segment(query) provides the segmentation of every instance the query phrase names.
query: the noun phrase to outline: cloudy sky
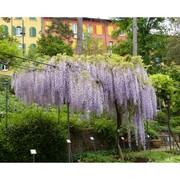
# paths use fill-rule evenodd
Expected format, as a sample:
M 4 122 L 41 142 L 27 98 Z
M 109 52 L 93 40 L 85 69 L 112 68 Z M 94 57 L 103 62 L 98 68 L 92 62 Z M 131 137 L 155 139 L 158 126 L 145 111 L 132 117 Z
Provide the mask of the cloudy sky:
M 115 0 L 106 1 L 100 0 L 92 0 L 88 1 L 82 0 L 55 0 L 45 1 L 31 0 L 30 3 L 23 0 L 9 0 L 7 1 L 1 1 L 1 7 L 0 16 L 20 17 L 24 16 L 29 17 L 64 17 L 98 17 L 102 18 L 117 17 L 165 17 L 169 16 L 174 17 L 180 17 L 179 4 L 180 4 L 179 0 L 172 0 L 167 3 L 162 1 L 154 0 L 149 1 L 137 0 L 127 0 L 129 1 Z

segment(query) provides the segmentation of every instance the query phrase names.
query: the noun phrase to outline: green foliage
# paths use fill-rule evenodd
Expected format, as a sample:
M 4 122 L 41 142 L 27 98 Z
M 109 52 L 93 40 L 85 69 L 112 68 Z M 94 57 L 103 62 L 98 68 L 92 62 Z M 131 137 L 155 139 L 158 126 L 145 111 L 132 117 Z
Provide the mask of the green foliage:
M 73 35 L 73 34 L 72 30 L 69 29 L 69 25 L 65 23 L 63 23 L 61 18 L 54 18 L 52 22 L 51 27 L 50 25 L 46 31 L 46 35 L 42 34 L 41 33 L 41 37 L 37 42 L 37 52 L 41 54 L 46 55 L 53 56 L 60 53 L 63 54 L 65 53 L 66 54 L 71 56 L 73 53 L 71 46 L 70 47 L 71 42 L 70 40 Z
M 167 75 L 173 79 L 175 88 L 176 88 L 176 92 L 173 96 L 171 101 L 172 105 L 172 110 L 174 114 L 179 115 L 180 115 L 180 66 L 173 63 L 172 62 L 170 66 L 163 66 L 161 70 L 163 74 Z
M 114 150 L 109 150 L 107 151 L 99 151 L 95 152 L 97 153 L 97 158 L 96 160 L 96 156 L 94 152 L 87 152 L 79 154 L 75 154 L 74 153 L 73 158 L 75 161 L 80 160 L 80 162 L 99 162 L 103 163 L 104 161 L 104 163 L 109 162 L 122 162 L 121 160 L 117 160 L 114 155 L 115 154 Z
M 167 63 L 168 65 L 172 63 L 170 62 L 174 62 L 179 65 L 180 65 L 180 38 L 179 33 L 178 35 L 170 36 L 167 38 Z
M 147 158 L 148 159 L 148 163 L 149 162 L 163 163 L 166 162 L 173 163 L 180 162 L 180 157 L 178 152 L 177 154 L 177 151 L 164 152 L 162 151 L 144 151 L 142 152 L 133 152 L 128 154 L 129 158 L 130 159 L 134 159 L 139 157 L 143 158 Z
M 137 162 L 143 159 L 148 161 L 147 162 L 163 163 L 167 162 L 168 163 L 176 163 L 180 162 L 180 157 L 176 150 L 174 154 L 174 152 L 153 151 L 149 151 L 131 152 L 126 152 L 125 157 L 125 161 L 119 160 L 117 160 L 114 156 L 115 153 L 114 150 L 111 150 L 107 151 L 97 151 L 97 160 L 94 152 L 87 152 L 79 154 L 73 154 L 73 158 L 75 161 L 86 162 L 104 162 L 108 163 L 113 162 L 119 162 L 126 163 Z
M 94 122 L 93 121 L 92 126 L 95 132 L 101 135 L 105 138 L 108 143 L 108 144 L 112 146 L 113 145 L 115 141 L 116 129 L 115 121 L 103 118 L 98 118 L 98 119 L 96 118 Z
M 155 131 L 159 131 L 159 122 L 153 120 L 151 121 L 150 121 L 148 125 L 149 125 L 149 128 L 155 130 Z
M 83 43 L 82 50 L 82 54 L 88 55 L 103 54 L 108 51 L 107 50 L 105 47 L 104 47 L 102 39 L 100 39 L 92 37 L 92 35 L 88 33 L 84 33 Z
M 41 111 L 29 110 L 19 114 L 15 114 L 10 120 L 10 124 L 8 129 L 6 132 L 5 126 L 3 121 L 0 125 L 0 162 L 29 162 L 33 160 L 30 154 L 30 149 L 37 149 L 36 162 L 55 162 L 64 161 L 66 149 L 66 143 L 65 139 L 67 135 L 62 127 L 56 124 L 54 117 Z
M 23 104 L 22 103 L 19 99 L 16 99 L 14 95 L 10 93 L 8 93 L 8 117 L 11 117 L 13 114 L 20 113 L 26 109 L 33 108 L 34 105 L 33 105 L 30 107 L 28 107 Z M 3 88 L 3 91 L 0 91 L 0 112 L 4 113 L 3 114 L 3 118 L 5 116 L 6 110 L 6 94 Z M 4 89 L 4 86 L 3 87 Z
M 18 62 L 20 61 L 16 58 L 12 57 L 6 54 L 15 55 L 16 55 L 16 56 L 21 54 L 21 52 L 18 48 L 18 43 L 17 39 L 14 38 L 9 36 L 9 35 L 4 33 L 4 29 L 3 26 L 0 26 L 0 63 L 5 65 L 9 68 L 14 67 L 12 66 L 17 66 L 16 62 Z
M 151 121 L 147 122 L 149 123 L 146 122 L 144 123 L 145 133 L 150 136 L 148 137 L 151 139 L 159 139 L 158 132 L 161 131 L 161 126 L 160 126 L 158 121 L 157 120 L 153 120 Z
M 178 117 L 173 117 L 170 121 L 171 126 L 173 127 L 180 126 L 180 116 L 176 116 Z
M 139 56 L 132 56 L 134 57 L 129 56 L 127 59 L 127 57 L 123 57 L 117 54 L 112 54 L 104 53 L 104 54 L 86 55 L 75 55 L 71 57 L 70 58 L 71 59 L 75 62 L 80 60 L 80 59 L 86 62 L 89 62 L 96 65 L 101 62 L 104 62 L 108 64 L 109 66 L 109 68 L 111 68 L 115 66 L 119 66 L 121 68 L 125 67 L 136 68 L 138 64 L 138 66 L 143 67 L 144 65 L 142 61 L 143 61 L 141 57 Z M 69 59 L 69 58 L 70 57 L 64 54 L 58 54 L 54 57 L 55 63 L 56 63 L 60 61 L 65 61 Z
M 5 86 L 4 83 L 6 79 L 9 83 L 10 81 L 10 77 L 6 76 L 0 76 L 0 94 L 2 90 L 3 91 L 5 90 Z
M 71 133 L 76 132 L 90 128 L 89 127 L 89 123 L 88 121 L 79 119 L 78 114 L 77 114 L 73 116 L 71 116 L 70 121 L 70 131 L 73 132 Z M 61 124 L 64 128 L 65 129 L 69 128 L 68 127 L 67 117 L 65 116 L 67 116 L 66 114 L 63 118 L 62 120 L 61 118 Z
M 180 82 L 180 65 L 176 65 L 175 63 L 171 63 L 170 65 L 163 65 L 161 70 L 163 74 L 165 74 L 169 76 L 175 80 L 175 81 Z
M 178 134 L 180 133 L 180 126 L 175 126 L 177 127 L 173 127 L 172 130 L 173 133 Z
M 149 138 L 152 139 L 159 139 L 159 138 L 157 133 L 158 132 L 153 129 L 149 129 L 148 132 Z
M 45 55 L 53 56 L 59 53 L 66 53 L 68 55 L 72 55 L 73 53 L 73 52 L 70 45 L 66 44 L 61 37 L 54 35 L 50 34 L 44 35 L 42 34 L 40 39 L 38 39 L 37 44 L 37 52 Z
M 164 112 L 160 111 L 159 113 L 158 111 L 156 118 L 155 119 L 159 124 L 160 125 L 166 125 L 167 123 L 167 116 Z
M 48 26 L 48 29 L 46 31 L 47 34 L 56 34 L 56 36 L 62 37 L 60 38 L 64 41 L 67 41 L 69 45 L 73 42 L 71 42 L 71 37 L 73 37 L 73 31 L 70 29 L 69 24 L 62 21 L 62 18 L 56 17 L 58 18 L 53 18 L 52 22 L 50 26 Z
M 45 32 L 46 32 L 46 35 L 42 34 L 40 39 L 38 39 L 37 44 L 37 52 L 41 54 L 46 55 L 53 56 L 60 53 L 63 54 L 65 53 L 66 54 L 71 56 L 73 53 L 72 49 L 70 45 L 72 43 L 70 40 L 73 35 L 72 29 L 71 31 L 67 23 L 63 23 L 61 18 L 53 18 L 52 23 Z
M 144 63 L 149 66 L 151 61 L 153 68 L 163 61 L 165 49 L 166 41 L 166 37 L 163 33 L 163 27 L 159 24 L 164 21 L 164 18 L 160 18 L 152 17 L 148 18 L 141 17 L 137 18 L 137 22 L 138 29 L 137 34 L 138 54 L 139 55 L 143 56 Z M 125 41 L 120 41 L 118 45 L 114 46 L 113 51 L 115 53 L 119 54 L 123 56 L 129 54 L 127 55 L 132 55 L 133 47 L 133 30 L 132 32 L 133 27 L 133 23 L 132 18 L 120 18 L 115 20 L 116 26 L 117 24 L 118 29 L 113 35 L 114 38 L 118 36 L 119 36 L 121 30 L 125 31 L 127 34 L 127 40 Z M 158 32 L 157 34 L 151 32 L 154 31 Z
M 28 52 L 27 57 L 31 59 L 37 59 L 38 55 L 39 56 L 37 52 L 37 48 L 29 48 Z
M 174 88 L 174 83 L 173 79 L 166 75 L 160 74 L 155 74 L 151 76 L 150 77 L 150 78 L 154 87 L 155 87 L 156 93 L 158 97 L 165 101 L 167 100 L 171 100 L 176 90 L 175 86 Z
M 177 117 L 172 117 L 171 121 L 170 119 L 170 124 L 172 128 L 172 130 L 175 134 L 179 134 L 180 132 L 180 116 L 175 116 Z
M 147 158 L 148 160 L 148 162 L 162 162 L 171 157 L 172 157 L 172 155 L 165 152 L 159 151 L 145 151 L 141 152 L 133 152 L 129 154 L 128 153 L 129 159 L 142 158 Z

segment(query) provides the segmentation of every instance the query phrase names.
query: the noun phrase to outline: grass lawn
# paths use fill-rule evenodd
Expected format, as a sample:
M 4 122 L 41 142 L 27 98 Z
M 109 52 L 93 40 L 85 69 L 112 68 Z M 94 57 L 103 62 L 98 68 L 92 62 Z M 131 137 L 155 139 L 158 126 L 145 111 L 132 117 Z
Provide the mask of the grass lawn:
M 111 150 L 112 151 L 97 151 L 95 155 L 95 152 L 87 152 L 79 154 L 74 154 L 73 157 L 73 161 L 76 162 L 105 162 L 109 163 L 114 162 L 128 163 L 135 162 L 144 162 L 153 163 L 151 162 L 160 163 L 179 163 L 180 161 L 180 152 L 174 151 L 163 151 L 151 150 L 136 152 L 124 152 L 125 161 L 116 159 L 115 156 L 115 151 Z M 96 160 L 96 156 L 97 154 L 97 158 Z

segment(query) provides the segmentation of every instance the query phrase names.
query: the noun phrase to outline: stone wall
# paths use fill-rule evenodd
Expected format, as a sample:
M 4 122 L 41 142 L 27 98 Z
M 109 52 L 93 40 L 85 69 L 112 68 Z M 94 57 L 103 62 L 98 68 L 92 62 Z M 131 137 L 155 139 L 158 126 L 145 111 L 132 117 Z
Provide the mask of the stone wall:
M 96 133 L 92 130 L 82 130 L 84 131 L 72 132 L 71 135 L 71 147 L 72 153 L 80 153 L 88 151 L 94 151 L 93 141 L 89 139 L 91 138 L 89 137 L 94 137 L 94 141 L 96 149 L 97 150 L 101 150 L 108 149 L 109 147 L 106 139 L 103 138 L 103 137 Z

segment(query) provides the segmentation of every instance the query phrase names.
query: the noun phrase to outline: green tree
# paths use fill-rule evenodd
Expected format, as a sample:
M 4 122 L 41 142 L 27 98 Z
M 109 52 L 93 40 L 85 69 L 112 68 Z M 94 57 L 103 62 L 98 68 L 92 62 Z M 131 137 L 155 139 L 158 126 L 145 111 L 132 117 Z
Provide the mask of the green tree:
M 42 34 L 40 39 L 37 42 L 37 52 L 42 54 L 45 55 L 53 56 L 59 53 L 66 53 L 68 55 L 72 55 L 73 53 L 71 46 L 65 43 L 61 37 L 57 36 L 55 36 L 51 34 L 44 35 Z
M 0 64 L 6 65 L 8 68 L 12 67 L 17 66 L 16 62 L 18 62 L 18 59 L 13 57 L 13 56 L 17 56 L 21 54 L 21 52 L 18 48 L 18 42 L 16 38 L 11 37 L 6 33 L 5 32 L 3 26 L 0 26 Z
M 54 18 L 51 25 L 48 28 L 45 32 L 45 34 L 41 33 L 41 38 L 38 39 L 37 44 L 37 53 L 41 53 L 40 54 L 52 56 L 57 54 L 60 53 L 65 53 L 68 55 L 72 55 L 73 53 L 72 49 L 70 45 L 71 44 L 71 40 L 70 40 L 73 34 L 73 32 L 69 29 L 69 25 L 67 23 L 63 23 L 61 19 L 62 18 Z
M 70 28 L 68 23 L 62 22 L 62 18 L 53 18 L 52 23 L 49 27 L 48 25 L 48 29 L 46 31 L 47 34 L 55 34 L 57 36 L 61 37 L 63 41 L 67 41 L 67 42 L 70 46 L 72 42 L 71 39 L 73 36 L 73 32 Z
M 180 19 L 179 17 L 177 18 L 169 18 L 169 28 L 167 33 L 169 34 L 167 40 L 167 49 L 166 53 L 167 57 L 167 62 L 168 66 L 172 62 L 174 61 L 176 64 L 180 65 L 180 33 L 179 29 L 180 25 Z
M 164 34 L 164 27 L 160 24 L 164 22 L 164 18 L 157 18 L 153 17 L 147 18 L 140 17 L 138 18 L 137 19 L 137 24 L 138 28 L 137 33 L 138 55 L 142 56 L 145 64 L 148 65 L 152 62 L 152 65 L 156 65 L 163 61 L 165 49 L 166 36 Z M 133 19 L 131 18 L 120 18 L 115 20 L 115 22 L 118 28 L 118 30 L 113 33 L 113 34 L 114 39 L 115 37 L 119 36 L 121 30 L 127 33 L 127 40 L 125 41 L 119 41 L 118 45 L 114 46 L 113 51 L 115 53 L 119 54 L 123 56 L 128 54 L 131 55 L 133 54 Z
M 100 39 L 92 37 L 92 35 L 88 33 L 84 33 L 83 43 L 82 52 L 83 54 L 87 55 L 102 54 L 107 52 L 107 49 L 103 46 L 102 39 Z
M 172 103 L 171 102 L 171 106 L 173 113 L 173 114 L 178 115 L 180 115 L 180 66 L 175 64 L 176 63 L 172 63 L 169 65 L 163 65 L 161 69 L 161 72 L 166 75 L 167 75 L 173 79 L 174 83 L 174 87 L 176 88 L 176 92 L 173 96 L 171 101 Z
M 177 141 L 171 129 L 170 124 L 171 115 L 172 103 L 174 100 L 175 94 L 176 96 L 177 90 L 175 86 L 174 87 L 174 82 L 172 78 L 171 78 L 167 75 L 159 74 L 155 74 L 151 76 L 150 77 L 150 78 L 152 81 L 153 86 L 155 87 L 157 96 L 162 100 L 164 105 L 166 109 L 168 119 L 167 123 L 169 135 L 170 147 L 171 150 L 171 136 L 173 137 L 175 141 L 178 148 L 179 148 L 178 142 Z

